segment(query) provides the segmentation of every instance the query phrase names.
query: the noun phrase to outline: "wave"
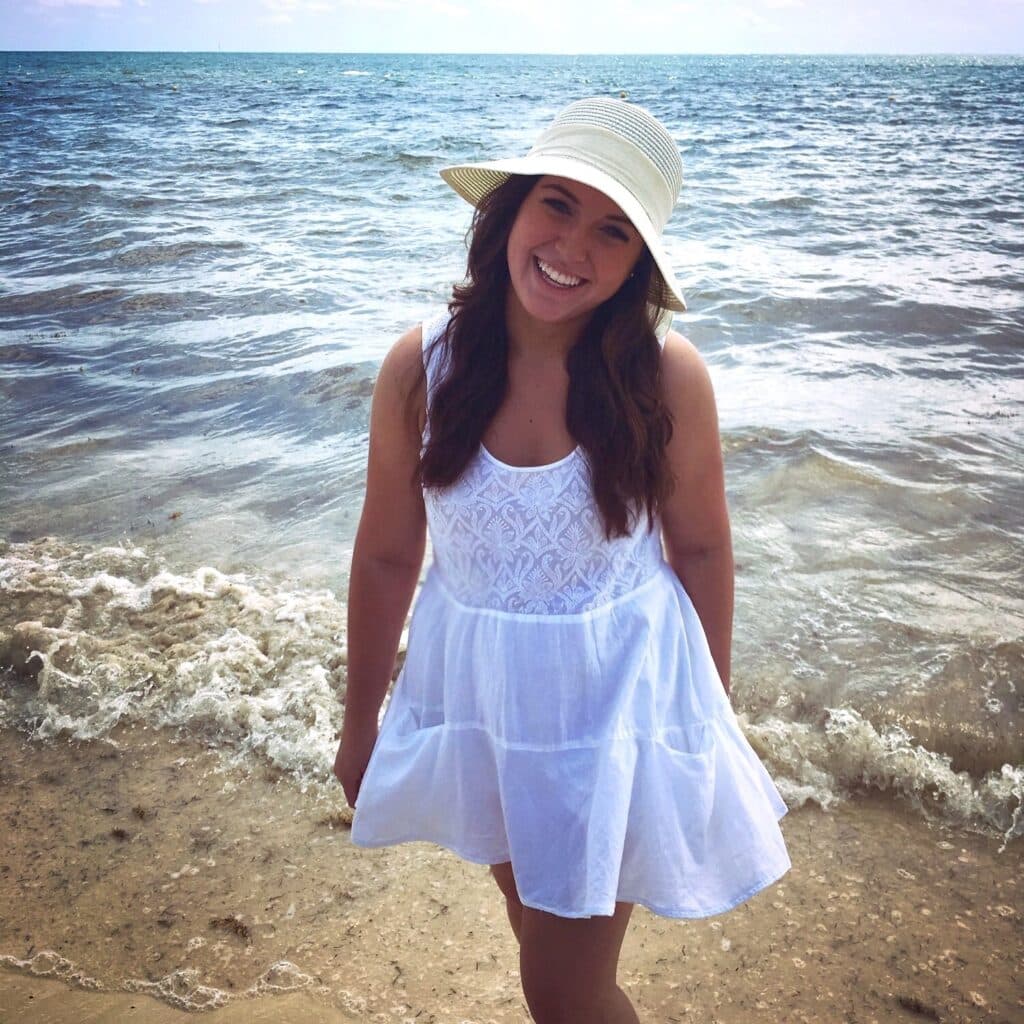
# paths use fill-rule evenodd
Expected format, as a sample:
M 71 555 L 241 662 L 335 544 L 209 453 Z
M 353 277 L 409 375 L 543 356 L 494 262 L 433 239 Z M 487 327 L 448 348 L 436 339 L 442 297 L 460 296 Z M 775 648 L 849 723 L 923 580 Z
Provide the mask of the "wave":
M 112 257 L 115 264 L 128 268 L 146 268 L 167 265 L 178 267 L 188 263 L 201 265 L 208 267 L 221 257 L 227 254 L 243 253 L 247 247 L 245 243 L 235 240 L 225 240 L 216 242 L 192 240 L 183 240 L 178 242 L 160 243 L 147 243 L 131 247 L 126 247 Z
M 0 966 L 37 977 L 59 980 L 71 986 L 93 991 L 101 991 L 105 988 L 100 981 L 87 974 L 70 960 L 51 950 L 43 950 L 26 959 L 22 959 L 6 954 L 0 954 Z
M 0 561 L 0 587 L 5 595 L 4 629 L 0 637 L 0 661 L 13 679 L 0 704 L 0 725 L 19 728 L 42 740 L 64 734 L 77 739 L 107 738 L 118 723 L 148 723 L 215 739 L 240 756 L 254 756 L 270 762 L 305 786 L 326 777 L 328 755 L 340 723 L 346 653 L 343 605 L 329 592 L 294 592 L 202 567 L 187 575 L 174 574 L 156 563 L 137 547 L 75 548 L 48 540 L 9 547 Z
M 211 127 L 224 128 L 244 128 L 251 127 L 258 122 L 254 120 L 246 117 L 236 117 L 222 120 L 215 120 L 207 121 L 206 124 Z
M 891 791 L 906 799 L 925 819 L 1001 836 L 1004 844 L 1024 835 L 1024 765 L 1006 764 L 978 779 L 966 771 L 956 771 L 949 755 L 940 754 L 914 742 L 908 731 L 898 726 L 878 727 L 852 708 L 828 708 L 823 730 L 809 723 L 773 718 L 751 723 L 742 712 L 739 716 L 746 734 L 767 765 L 788 805 L 797 807 L 811 800 L 826 809 L 855 793 L 868 790 Z
M 232 994 L 215 987 L 202 984 L 200 972 L 192 968 L 177 969 L 156 980 L 127 979 L 118 986 L 122 992 L 145 994 L 183 1011 L 199 1011 L 215 1009 L 226 1005 L 229 1001 L 250 998 L 268 994 L 282 994 L 316 986 L 317 979 L 303 972 L 291 962 L 283 960 L 270 965 L 247 990 Z M 25 959 L 0 953 L 0 967 L 35 977 L 59 980 L 70 986 L 91 991 L 111 991 L 61 954 L 44 949 Z
M 215 743 L 229 760 L 270 764 L 302 789 L 331 786 L 329 763 L 343 713 L 347 657 L 344 604 L 331 591 L 294 589 L 247 574 L 225 574 L 210 566 L 177 573 L 135 545 L 92 547 L 46 539 L 0 547 L 0 591 L 5 595 L 0 620 L 0 726 L 20 730 L 40 741 L 65 736 L 83 740 L 109 739 L 117 725 L 140 724 L 180 730 Z M 980 775 L 955 768 L 952 757 L 915 741 L 907 729 L 848 706 L 813 708 L 782 694 L 771 710 L 739 706 L 740 722 L 792 806 L 812 800 L 825 808 L 867 789 L 887 790 L 908 800 L 923 817 L 1011 839 L 1024 834 L 1024 765 L 1006 764 Z M 777 710 L 789 704 L 789 719 Z

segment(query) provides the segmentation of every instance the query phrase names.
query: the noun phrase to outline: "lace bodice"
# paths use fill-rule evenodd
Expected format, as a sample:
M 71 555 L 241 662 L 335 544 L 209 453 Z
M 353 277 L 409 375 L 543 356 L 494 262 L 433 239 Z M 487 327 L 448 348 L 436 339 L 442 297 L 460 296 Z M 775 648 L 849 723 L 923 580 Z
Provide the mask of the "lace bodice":
M 578 614 L 600 607 L 633 591 L 654 576 L 663 558 L 658 530 L 650 531 L 644 516 L 630 535 L 608 541 L 592 491 L 587 461 L 579 448 L 555 463 L 536 467 L 514 467 L 499 461 L 482 446 L 458 481 L 446 489 L 427 488 L 423 491 L 436 571 L 450 594 L 462 604 L 513 614 L 548 615 Z M 423 326 L 425 352 L 444 327 L 447 317 Z M 437 375 L 436 357 L 427 364 L 428 397 Z

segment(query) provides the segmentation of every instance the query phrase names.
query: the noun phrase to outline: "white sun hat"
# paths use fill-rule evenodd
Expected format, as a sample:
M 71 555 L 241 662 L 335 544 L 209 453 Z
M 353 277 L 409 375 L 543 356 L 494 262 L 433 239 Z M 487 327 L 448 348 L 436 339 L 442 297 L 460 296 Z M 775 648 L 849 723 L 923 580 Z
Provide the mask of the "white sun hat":
M 550 175 L 566 178 L 597 189 L 617 204 L 639 233 L 655 261 L 657 272 L 653 274 L 649 302 L 661 310 L 685 311 L 686 305 L 660 238 L 675 205 L 682 183 L 682 165 L 677 146 L 663 125 L 643 108 L 622 100 L 596 97 L 577 101 L 562 110 L 525 157 L 446 167 L 439 172 L 448 185 L 474 206 L 512 175 Z

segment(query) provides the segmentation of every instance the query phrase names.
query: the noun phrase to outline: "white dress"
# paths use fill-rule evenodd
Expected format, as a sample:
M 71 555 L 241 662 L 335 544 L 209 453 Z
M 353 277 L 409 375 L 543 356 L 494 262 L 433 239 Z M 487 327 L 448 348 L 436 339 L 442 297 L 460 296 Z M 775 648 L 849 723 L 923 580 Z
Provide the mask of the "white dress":
M 459 480 L 447 490 L 424 490 L 433 559 L 413 610 L 406 656 L 362 783 L 351 832 L 354 844 L 369 847 L 426 839 L 482 865 L 510 861 L 523 904 L 565 917 L 612 915 L 617 900 L 637 903 L 667 917 L 703 917 L 728 910 L 781 877 L 791 866 L 778 823 L 787 807 L 738 725 L 690 599 L 664 558 L 658 531 L 649 532 L 645 518 L 629 536 L 606 541 L 582 451 L 541 467 L 509 467 L 481 448 Z M 447 313 L 423 326 L 425 352 L 447 323 Z M 436 358 L 427 360 L 428 398 L 439 377 Z

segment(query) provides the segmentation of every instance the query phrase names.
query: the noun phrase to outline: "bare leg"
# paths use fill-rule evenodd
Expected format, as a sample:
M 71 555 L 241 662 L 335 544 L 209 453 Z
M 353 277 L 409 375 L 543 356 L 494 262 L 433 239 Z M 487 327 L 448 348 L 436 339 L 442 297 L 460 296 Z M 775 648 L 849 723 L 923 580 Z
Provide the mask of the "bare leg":
M 519 898 L 510 862 L 490 865 L 490 870 L 505 898 L 508 917 L 515 937 L 519 942 L 520 936 L 523 906 Z
M 617 902 L 614 916 L 568 919 L 523 906 L 519 899 L 510 863 L 491 865 L 491 871 L 503 893 L 513 931 L 520 943 L 520 968 L 524 993 L 533 1018 L 539 1024 L 639 1024 L 639 1019 L 628 997 L 615 982 L 619 955 L 633 905 Z
M 620 950 L 633 907 L 630 903 L 617 903 L 614 915 L 577 919 L 564 918 L 525 907 L 522 920 L 520 965 L 524 992 L 536 1024 L 578 1024 L 583 1021 L 595 1024 L 638 1024 L 639 1019 L 628 997 L 615 983 Z

